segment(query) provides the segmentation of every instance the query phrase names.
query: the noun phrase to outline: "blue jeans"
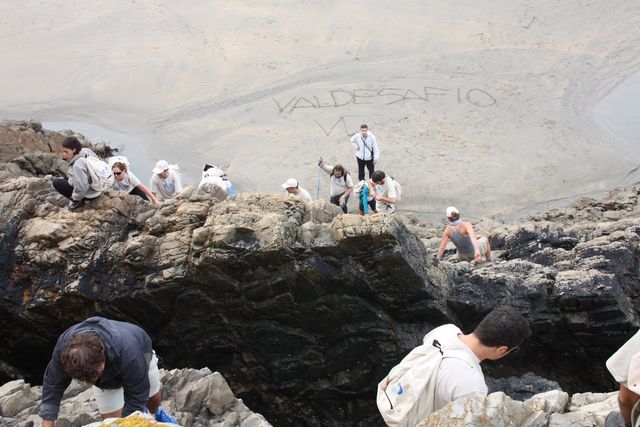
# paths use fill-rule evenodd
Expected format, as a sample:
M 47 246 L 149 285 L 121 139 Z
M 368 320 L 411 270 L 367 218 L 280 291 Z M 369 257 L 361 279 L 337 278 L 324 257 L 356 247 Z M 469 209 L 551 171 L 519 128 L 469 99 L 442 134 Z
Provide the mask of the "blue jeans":
M 335 205 L 340 207 L 344 213 L 347 213 L 347 205 L 350 195 L 346 196 L 344 202 L 344 204 L 340 204 L 340 198 L 346 193 L 344 192 L 333 197 L 332 195 L 330 198 L 330 202 Z

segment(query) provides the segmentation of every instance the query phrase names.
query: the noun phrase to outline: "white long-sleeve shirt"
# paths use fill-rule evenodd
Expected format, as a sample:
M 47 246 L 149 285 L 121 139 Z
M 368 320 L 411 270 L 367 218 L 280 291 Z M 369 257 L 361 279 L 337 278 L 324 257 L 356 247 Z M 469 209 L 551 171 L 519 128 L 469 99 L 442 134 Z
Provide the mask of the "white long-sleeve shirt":
M 372 133 L 368 132 L 366 139 L 363 139 L 361 133 L 357 133 L 351 137 L 351 142 L 355 147 L 355 153 L 356 157 L 362 160 L 378 160 L 380 156 L 380 153 L 376 138 Z

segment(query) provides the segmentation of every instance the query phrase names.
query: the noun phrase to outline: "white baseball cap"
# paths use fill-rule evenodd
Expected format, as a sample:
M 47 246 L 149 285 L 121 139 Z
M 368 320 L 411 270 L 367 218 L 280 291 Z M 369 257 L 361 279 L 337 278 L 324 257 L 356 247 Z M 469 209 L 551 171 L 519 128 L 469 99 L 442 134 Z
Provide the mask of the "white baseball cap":
M 155 174 L 159 174 L 168 169 L 169 169 L 169 165 L 167 161 L 163 160 L 159 160 L 161 161 L 158 161 L 153 169 L 153 173 Z
M 298 182 L 297 180 L 293 178 L 289 178 L 286 182 L 282 184 L 282 188 L 286 189 L 287 188 L 291 188 L 296 187 L 298 186 Z
M 446 209 L 446 216 L 451 218 L 452 214 L 458 214 L 459 216 L 459 212 L 457 208 L 452 206 L 451 206 Z

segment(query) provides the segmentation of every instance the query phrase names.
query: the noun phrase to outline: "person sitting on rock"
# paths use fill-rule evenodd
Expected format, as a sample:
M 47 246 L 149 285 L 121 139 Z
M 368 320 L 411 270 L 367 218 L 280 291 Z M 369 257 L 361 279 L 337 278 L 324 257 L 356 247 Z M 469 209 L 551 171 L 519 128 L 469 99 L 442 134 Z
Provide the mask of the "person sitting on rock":
M 509 306 L 500 306 L 495 308 L 485 316 L 471 334 L 465 334 L 455 325 L 449 324 L 438 327 L 427 334 L 424 338 L 423 343 L 430 345 L 435 341 L 439 343 L 442 351 L 460 351 L 469 356 L 465 358 L 451 357 L 443 358 L 436 375 L 434 411 L 438 410 L 455 400 L 476 395 L 486 396 L 488 391 L 480 364 L 483 360 L 498 360 L 518 350 L 523 341 L 531 335 L 530 325 L 518 310 Z
M 323 157 L 320 157 L 319 167 L 330 175 L 330 202 L 335 205 L 340 207 L 344 213 L 347 213 L 347 205 L 350 195 L 353 190 L 353 182 L 350 174 L 345 170 L 343 166 L 338 164 L 334 166 L 326 164 Z
M 83 148 L 79 140 L 75 137 L 66 137 L 62 143 L 62 157 L 70 163 L 67 172 L 67 179 L 61 178 L 55 178 L 52 183 L 53 187 L 61 194 L 70 200 L 69 209 L 75 209 L 81 206 L 84 201 L 92 200 L 100 196 L 103 193 L 91 187 L 91 177 L 87 162 L 89 156 L 97 158 L 97 156 L 90 148 Z
M 297 180 L 293 178 L 289 178 L 286 182 L 282 184 L 282 188 L 284 188 L 289 196 L 293 196 L 298 198 L 303 201 L 312 201 L 310 193 L 305 189 L 299 186 L 299 184 Z
M 483 255 L 487 261 L 491 261 L 491 248 L 488 238 L 484 236 L 477 237 L 470 222 L 466 221 L 461 221 L 459 212 L 457 208 L 451 206 L 446 209 L 446 215 L 450 223 L 446 227 L 438 250 L 437 259 L 441 261 L 447 244 L 450 239 L 457 248 L 458 259 L 462 261 L 473 261 L 480 262 Z
M 395 212 L 395 206 L 398 196 L 396 186 L 393 178 L 387 176 L 382 170 L 374 171 L 371 177 L 371 181 L 375 184 L 376 213 L 387 213 L 391 214 Z
M 73 379 L 93 385 L 92 390 L 102 419 L 128 416 L 133 412 L 147 409 L 158 418 L 170 421 L 161 407 L 160 378 L 158 368 L 158 360 L 152 348 L 152 341 L 143 329 L 133 324 L 111 320 L 96 316 L 72 326 L 62 333 L 57 341 L 44 375 L 42 394 L 42 403 L 39 414 L 43 419 L 43 427 L 53 427 L 58 415 L 61 400 L 65 390 Z
M 160 159 L 152 170 L 153 174 L 151 178 L 149 187 L 152 193 L 156 196 L 158 200 L 165 200 L 175 198 L 178 193 L 182 191 L 181 175 L 176 167 L 171 168 L 167 161 Z
M 115 161 L 112 166 L 112 170 L 114 177 L 113 189 L 119 191 L 125 191 L 132 195 L 136 195 L 147 201 L 151 200 L 152 204 L 157 204 L 158 200 L 154 194 L 130 171 L 127 165 L 124 161 Z
M 635 426 L 640 424 L 640 385 L 640 331 L 639 331 L 631 338 L 607 360 L 606 367 L 620 385 L 617 399 L 619 410 L 609 413 L 605 422 L 605 427 L 614 427 Z

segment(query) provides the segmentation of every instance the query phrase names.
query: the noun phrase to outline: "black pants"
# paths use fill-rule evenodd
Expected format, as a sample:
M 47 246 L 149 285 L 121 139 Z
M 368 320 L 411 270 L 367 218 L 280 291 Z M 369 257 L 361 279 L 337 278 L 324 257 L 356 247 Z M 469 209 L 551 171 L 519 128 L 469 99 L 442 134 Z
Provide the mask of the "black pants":
M 66 179 L 62 178 L 55 178 L 52 183 L 55 190 L 57 191 L 64 196 L 70 200 L 74 189 L 73 186 L 70 185 Z
M 52 183 L 53 187 L 57 191 L 62 195 L 71 200 L 74 189 L 73 185 L 72 187 L 65 178 L 55 178 Z M 84 198 L 81 200 L 92 200 L 98 197 L 98 196 L 92 198 Z
M 365 179 L 364 168 L 366 164 L 366 166 L 369 173 L 369 177 L 370 179 L 374 171 L 374 160 L 363 160 L 357 157 L 356 157 L 358 165 L 358 177 L 359 181 L 361 181 Z
M 148 201 L 149 201 L 149 199 L 146 193 L 145 193 L 138 187 L 134 187 L 129 193 L 129 194 L 134 195 L 136 195 L 142 198 L 143 200 Z

